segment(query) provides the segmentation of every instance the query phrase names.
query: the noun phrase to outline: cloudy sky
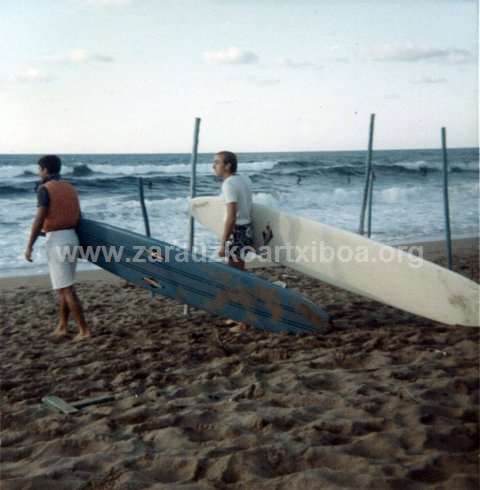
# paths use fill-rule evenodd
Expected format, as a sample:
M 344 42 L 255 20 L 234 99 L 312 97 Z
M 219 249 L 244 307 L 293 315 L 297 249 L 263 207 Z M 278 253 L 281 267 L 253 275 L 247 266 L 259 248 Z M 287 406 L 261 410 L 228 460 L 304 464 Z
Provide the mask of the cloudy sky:
M 366 148 L 370 112 L 376 113 L 375 148 L 430 148 L 439 146 L 441 125 L 447 127 L 450 147 L 478 146 L 478 4 L 476 0 L 59 0 L 2 0 L 0 4 L 0 126 L 2 130 L 2 153 L 190 152 L 194 116 L 202 117 L 200 151 L 208 152 L 226 148 L 236 151 L 347 150 Z

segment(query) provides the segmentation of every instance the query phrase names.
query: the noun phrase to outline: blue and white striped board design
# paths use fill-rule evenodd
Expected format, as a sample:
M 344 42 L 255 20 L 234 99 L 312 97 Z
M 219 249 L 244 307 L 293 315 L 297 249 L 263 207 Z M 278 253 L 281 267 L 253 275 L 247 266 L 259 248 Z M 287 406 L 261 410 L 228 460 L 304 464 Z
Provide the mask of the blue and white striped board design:
M 134 284 L 150 291 L 217 315 L 245 323 L 259 329 L 275 332 L 303 332 L 324 333 L 329 330 L 329 314 L 298 293 L 283 288 L 258 277 L 249 272 L 241 271 L 222 263 L 211 261 L 170 244 L 123 229 L 88 219 L 82 219 L 77 230 L 82 247 L 115 247 L 117 251 L 122 250 L 121 261 L 108 261 L 103 253 L 99 253 L 96 265 Z

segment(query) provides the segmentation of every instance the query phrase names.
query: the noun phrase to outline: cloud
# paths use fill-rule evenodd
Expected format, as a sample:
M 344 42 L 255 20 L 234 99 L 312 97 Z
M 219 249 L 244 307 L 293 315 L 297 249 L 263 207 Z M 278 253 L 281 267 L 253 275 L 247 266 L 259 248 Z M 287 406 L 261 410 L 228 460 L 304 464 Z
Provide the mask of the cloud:
M 341 54 L 342 48 L 338 45 L 331 45 L 326 47 L 330 54 L 323 58 L 326 62 L 350 63 L 350 59 L 347 56 L 339 54 L 340 52 Z
M 314 63 L 301 61 L 296 61 L 289 58 L 281 58 L 278 60 L 278 64 L 286 68 L 295 69 L 307 69 L 311 68 L 316 69 L 320 69 L 323 67 Z
M 133 3 L 135 1 L 133 0 L 79 0 L 82 4 L 89 5 L 89 6 L 108 7 L 112 6 L 112 7 L 129 5 Z
M 386 99 L 399 99 L 400 97 L 401 96 L 397 93 L 388 93 L 383 97 Z
M 240 49 L 236 47 L 230 47 L 223 50 L 216 51 L 212 52 L 208 52 L 204 53 L 204 59 L 210 64 L 253 64 L 258 62 L 258 56 L 254 52 Z
M 70 63 L 75 64 L 90 63 L 94 62 L 105 63 L 109 63 L 114 61 L 112 57 L 107 55 L 97 53 L 93 53 L 88 51 L 84 49 L 77 49 L 71 51 L 65 55 L 55 55 L 44 58 L 45 62 L 53 64 L 68 64 Z
M 419 84 L 435 84 L 446 83 L 447 79 L 443 77 L 441 77 L 433 78 L 428 76 L 418 80 L 414 80 L 410 83 Z
M 48 82 L 52 80 L 52 78 L 39 70 L 35 68 L 28 68 L 23 72 L 17 75 L 10 77 L 10 81 L 17 82 Z
M 422 46 L 411 43 L 406 43 L 402 45 L 388 44 L 374 48 L 370 50 L 370 58 L 375 61 L 388 62 L 416 62 L 429 61 L 446 63 L 451 64 L 461 64 L 475 61 L 475 55 L 466 49 L 452 48 L 442 49 L 429 46 Z
M 276 85 L 280 83 L 280 80 L 271 78 L 264 79 L 250 78 L 249 81 L 253 84 L 262 87 L 271 86 Z

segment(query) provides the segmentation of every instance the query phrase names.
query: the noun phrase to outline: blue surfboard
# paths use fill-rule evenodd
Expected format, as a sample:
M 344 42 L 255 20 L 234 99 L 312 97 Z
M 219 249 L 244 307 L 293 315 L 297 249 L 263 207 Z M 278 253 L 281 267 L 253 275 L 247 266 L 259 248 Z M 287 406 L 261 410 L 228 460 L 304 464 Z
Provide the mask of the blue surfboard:
M 238 270 L 225 264 L 212 261 L 165 242 L 151 238 L 123 229 L 88 219 L 81 219 L 77 231 L 84 253 L 88 251 L 86 258 L 100 267 L 140 287 L 188 305 L 268 331 L 309 332 L 324 333 L 329 330 L 329 315 L 311 301 L 299 294 L 271 283 L 249 272 Z

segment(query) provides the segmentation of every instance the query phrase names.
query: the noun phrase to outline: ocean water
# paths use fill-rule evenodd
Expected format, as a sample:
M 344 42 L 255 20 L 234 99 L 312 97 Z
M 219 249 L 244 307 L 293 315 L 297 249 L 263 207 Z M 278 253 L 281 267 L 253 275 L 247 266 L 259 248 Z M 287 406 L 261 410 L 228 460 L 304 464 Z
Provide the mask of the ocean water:
M 186 246 L 188 224 L 187 203 L 190 170 L 188 154 L 128 154 L 82 155 L 62 155 L 64 177 L 76 186 L 79 192 L 83 214 L 87 217 L 143 233 L 144 227 L 138 195 L 138 177 L 144 177 L 151 184 L 144 189 L 152 236 L 179 246 Z M 253 181 L 254 201 L 352 231 L 357 231 L 364 184 L 365 151 L 344 152 L 239 153 L 239 171 L 248 174 Z M 374 152 L 373 161 L 376 177 L 373 194 L 372 238 L 385 243 L 415 240 L 430 237 L 441 237 L 444 229 L 442 182 L 442 156 L 440 150 L 384 150 Z M 36 206 L 35 184 L 37 155 L 0 155 L 1 182 L 0 187 L 0 276 L 43 273 L 47 271 L 43 240 L 39 238 L 35 248 L 33 265 L 24 261 L 23 252 Z M 449 149 L 449 182 L 451 229 L 454 236 L 479 234 L 479 148 Z M 220 186 L 211 171 L 213 154 L 201 154 L 198 161 L 197 195 L 219 194 Z M 214 250 L 217 240 L 211 233 L 196 225 L 196 244 Z M 92 268 L 91 264 L 81 263 L 79 269 Z

